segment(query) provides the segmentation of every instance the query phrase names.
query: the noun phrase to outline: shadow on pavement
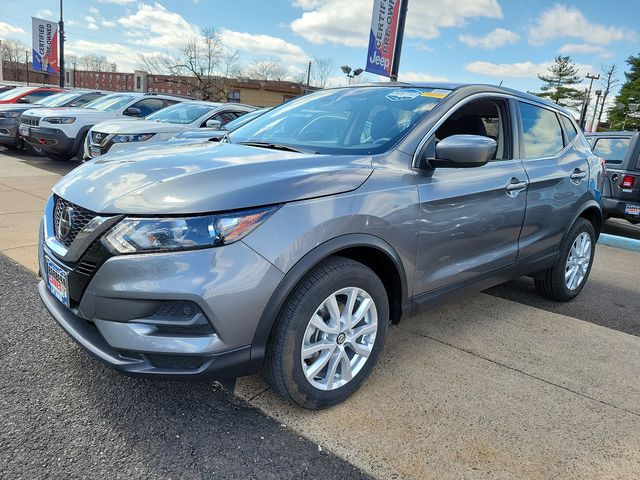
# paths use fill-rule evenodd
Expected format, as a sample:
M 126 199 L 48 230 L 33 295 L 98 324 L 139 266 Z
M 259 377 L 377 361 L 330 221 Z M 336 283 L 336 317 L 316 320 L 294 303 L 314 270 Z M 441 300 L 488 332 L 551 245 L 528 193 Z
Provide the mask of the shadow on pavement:
M 603 229 L 603 233 L 629 238 L 640 240 L 640 224 L 635 225 L 625 220 L 619 219 L 611 219 L 604 223 Z
M 14 159 L 21 163 L 49 172 L 64 175 L 75 168 L 80 165 L 80 162 L 74 161 L 55 161 L 46 157 L 41 157 L 30 155 L 22 150 L 13 150 L 5 148 L 0 149 L 0 154 Z

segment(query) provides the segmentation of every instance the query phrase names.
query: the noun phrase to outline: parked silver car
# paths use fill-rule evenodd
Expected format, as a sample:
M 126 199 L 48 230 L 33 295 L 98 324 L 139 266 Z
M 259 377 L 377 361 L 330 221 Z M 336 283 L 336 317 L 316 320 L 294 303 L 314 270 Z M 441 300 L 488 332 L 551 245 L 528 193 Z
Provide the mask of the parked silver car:
M 566 302 L 580 293 L 589 274 L 602 221 L 600 202 L 604 168 L 567 112 L 539 98 L 505 88 L 477 85 L 387 83 L 319 91 L 279 106 L 230 134 L 228 142 L 165 146 L 98 158 L 72 171 L 55 186 L 45 208 L 40 239 L 41 299 L 62 328 L 95 357 L 126 374 L 175 379 L 229 379 L 263 370 L 270 385 L 285 398 L 307 408 L 324 408 L 346 399 L 367 379 L 382 351 L 389 325 L 451 297 L 486 288 L 521 275 L 532 275 L 541 294 Z

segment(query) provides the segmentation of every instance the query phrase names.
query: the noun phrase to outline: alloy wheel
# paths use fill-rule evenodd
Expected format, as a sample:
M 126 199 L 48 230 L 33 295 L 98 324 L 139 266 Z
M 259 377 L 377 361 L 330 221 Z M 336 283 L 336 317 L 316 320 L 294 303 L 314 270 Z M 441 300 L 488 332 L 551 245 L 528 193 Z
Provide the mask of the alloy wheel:
M 572 291 L 578 288 L 584 281 L 587 275 L 591 260 L 591 253 L 592 243 L 590 235 L 586 232 L 582 232 L 574 241 L 568 255 L 565 270 L 565 282 L 568 289 Z
M 322 302 L 309 321 L 302 341 L 301 358 L 303 373 L 311 385 L 321 390 L 330 391 L 342 387 L 358 374 L 366 363 L 373 349 L 378 329 L 378 317 L 375 304 L 371 296 L 361 288 L 349 287 L 336 291 Z

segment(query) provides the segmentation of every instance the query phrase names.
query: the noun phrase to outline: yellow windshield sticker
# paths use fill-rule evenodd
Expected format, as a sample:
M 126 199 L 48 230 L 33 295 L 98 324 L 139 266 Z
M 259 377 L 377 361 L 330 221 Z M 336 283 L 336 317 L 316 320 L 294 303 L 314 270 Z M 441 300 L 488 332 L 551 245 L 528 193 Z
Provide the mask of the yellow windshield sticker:
M 424 92 L 420 95 L 423 97 L 437 98 L 440 99 L 445 98 L 448 94 L 449 93 L 435 92 Z

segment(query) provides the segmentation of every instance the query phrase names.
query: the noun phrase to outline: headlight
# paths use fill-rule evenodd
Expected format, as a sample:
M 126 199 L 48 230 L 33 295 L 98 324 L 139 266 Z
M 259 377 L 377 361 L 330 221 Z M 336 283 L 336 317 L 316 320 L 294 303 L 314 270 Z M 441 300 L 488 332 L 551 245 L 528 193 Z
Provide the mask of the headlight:
M 74 122 L 75 121 L 75 117 L 47 117 L 42 120 L 43 122 L 47 122 L 51 124 L 70 124 Z
M 22 112 L 18 111 L 6 111 L 4 112 L 0 112 L 0 118 L 15 118 L 19 117 Z
M 246 236 L 276 211 L 279 207 L 273 206 L 232 213 L 213 215 L 178 218 L 126 218 L 113 227 L 102 239 L 102 243 L 112 252 L 118 254 L 158 252 L 177 250 L 184 250 L 223 246 L 236 242 Z
M 145 134 L 133 134 L 117 135 L 113 137 L 112 141 L 115 143 L 141 142 L 149 139 L 156 134 L 153 133 L 149 133 Z

